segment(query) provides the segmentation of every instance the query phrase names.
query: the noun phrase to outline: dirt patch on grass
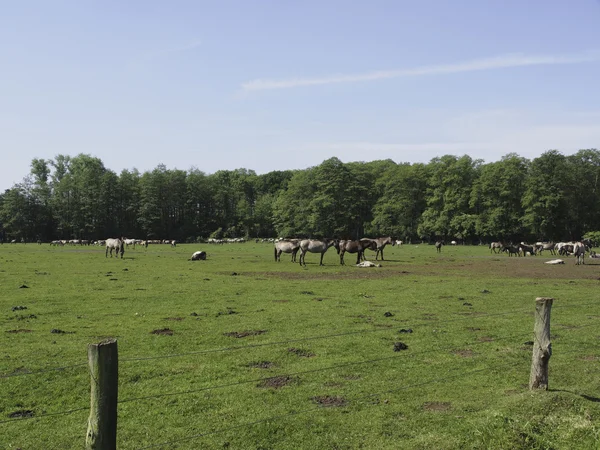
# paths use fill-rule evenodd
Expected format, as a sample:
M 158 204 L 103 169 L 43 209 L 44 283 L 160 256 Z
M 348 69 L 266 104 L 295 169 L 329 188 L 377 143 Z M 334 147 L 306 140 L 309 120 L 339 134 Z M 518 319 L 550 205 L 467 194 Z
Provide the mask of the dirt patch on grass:
M 237 331 L 224 333 L 222 334 L 229 337 L 242 338 L 249 336 L 259 335 L 263 334 L 267 332 L 267 330 L 246 330 L 248 331 L 235 332 Z
M 423 404 L 423 408 L 425 411 L 444 412 L 449 411 L 452 407 L 451 403 L 447 402 L 427 402 Z
M 468 349 L 465 349 L 461 350 L 456 350 L 452 352 L 454 354 L 465 358 L 469 358 L 474 356 L 475 354 L 472 350 Z
M 478 338 L 479 343 L 480 342 L 493 342 L 495 339 L 489 336 L 482 336 Z
M 264 369 L 269 369 L 275 366 L 274 362 L 268 361 L 259 361 L 257 362 L 251 362 L 246 365 L 246 367 Z
M 347 402 L 346 399 L 340 396 L 333 396 L 326 395 L 322 396 L 316 396 L 312 398 L 313 401 L 321 406 L 326 407 L 341 407 L 346 406 Z
M 599 357 L 591 355 L 587 355 L 582 357 L 579 359 L 586 361 L 595 361 L 600 359 Z
M 357 375 L 349 375 L 342 377 L 346 380 L 357 380 L 361 379 L 361 376 Z
M 313 357 L 316 355 L 315 354 L 307 350 L 298 348 L 290 348 L 289 347 L 288 352 L 293 353 L 300 357 Z
M 408 349 L 408 347 L 405 343 L 401 342 L 395 342 L 393 347 L 393 351 L 397 352 Z
M 272 302 L 277 303 L 286 303 L 291 301 L 287 299 L 278 299 L 276 300 L 272 300 Z
M 504 390 L 504 394 L 508 396 L 515 395 L 519 394 L 521 392 L 518 390 L 514 389 Z
M 27 329 L 14 329 L 16 330 L 11 330 L 5 331 L 8 333 L 28 333 L 33 332 L 33 330 Z
M 170 336 L 174 334 L 174 331 L 168 328 L 165 328 L 161 329 L 156 329 L 151 332 L 151 334 L 160 335 L 168 335 Z
M 453 262 L 449 259 L 442 257 L 434 265 L 426 258 L 419 264 L 411 261 L 410 268 L 410 273 L 417 276 L 481 278 L 508 279 L 533 279 L 537 281 L 542 280 L 575 280 L 583 279 L 598 280 L 598 268 L 600 264 L 585 264 L 584 267 L 575 265 L 573 260 L 566 260 L 566 264 L 553 266 L 543 263 L 553 258 L 547 257 L 541 257 L 511 258 L 507 256 L 470 255 L 464 259 L 458 259 Z M 277 278 L 289 280 L 326 280 L 395 278 L 408 273 L 405 265 L 391 266 L 387 264 L 385 268 L 375 271 L 363 271 L 359 274 L 355 271 L 348 271 L 341 269 L 335 272 L 251 272 L 242 274 L 248 276 L 266 278 Z
M 33 417 L 36 413 L 32 410 L 18 410 L 13 412 L 8 415 L 9 418 L 24 418 Z
M 294 378 L 290 376 L 278 376 L 266 379 L 257 384 L 257 387 L 264 388 L 268 388 L 277 389 L 281 388 L 290 384 L 294 381 Z

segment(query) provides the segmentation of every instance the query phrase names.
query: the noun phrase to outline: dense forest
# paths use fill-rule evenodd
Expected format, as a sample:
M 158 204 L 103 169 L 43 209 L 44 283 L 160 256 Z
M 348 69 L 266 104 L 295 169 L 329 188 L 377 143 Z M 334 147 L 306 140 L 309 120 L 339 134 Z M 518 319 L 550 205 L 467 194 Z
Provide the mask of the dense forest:
M 251 170 L 241 169 L 206 174 L 199 170 L 169 170 L 163 164 L 146 173 L 124 170 L 119 175 L 106 168 L 99 158 L 84 154 L 73 156 L 57 155 L 54 160 L 33 159 L 29 174 L 22 181 L 0 195 L 0 238 L 47 242 L 53 239 L 99 239 L 114 236 L 148 239 L 175 239 L 181 242 L 196 242 L 212 237 L 325 237 L 354 238 L 389 235 L 406 241 L 444 239 L 475 243 L 497 240 L 568 240 L 581 238 L 586 232 L 597 230 L 600 224 L 600 151 L 588 148 L 568 157 L 553 149 L 532 160 L 510 153 L 497 162 L 485 163 L 467 156 L 440 156 L 425 164 L 396 163 L 390 160 L 344 163 L 336 158 L 325 160 L 320 165 L 303 170 L 275 171 L 260 175 Z

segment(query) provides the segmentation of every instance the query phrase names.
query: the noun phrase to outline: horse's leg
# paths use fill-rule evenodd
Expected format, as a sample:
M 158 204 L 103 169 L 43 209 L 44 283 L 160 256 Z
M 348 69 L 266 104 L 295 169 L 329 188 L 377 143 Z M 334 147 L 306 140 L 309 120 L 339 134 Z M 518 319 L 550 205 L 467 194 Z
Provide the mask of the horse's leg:
M 358 250 L 357 255 L 357 261 L 356 263 L 357 265 L 360 264 L 361 258 L 361 256 L 364 260 L 363 252 L 362 250 Z
M 345 265 L 344 260 L 344 256 L 345 250 L 341 250 L 340 253 L 340 263 L 341 265 Z
M 323 258 L 325 251 L 323 251 L 322 253 L 321 251 L 320 266 L 321 266 L 325 265 L 323 263 Z
M 278 251 L 277 248 L 274 248 L 274 254 L 275 262 L 279 261 L 278 260 L 278 254 L 277 256 Z

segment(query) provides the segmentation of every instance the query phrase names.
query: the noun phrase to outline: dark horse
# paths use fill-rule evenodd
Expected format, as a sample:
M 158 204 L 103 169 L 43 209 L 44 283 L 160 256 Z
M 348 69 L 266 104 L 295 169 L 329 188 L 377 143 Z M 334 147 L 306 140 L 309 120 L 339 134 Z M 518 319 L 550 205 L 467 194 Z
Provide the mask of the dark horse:
M 441 253 L 441 249 L 444 244 L 444 241 L 438 241 L 435 243 L 435 247 L 437 251 L 437 253 Z
M 339 243 L 340 265 L 345 265 L 344 259 L 344 255 L 346 252 L 351 253 L 357 253 L 357 260 L 356 264 L 360 263 L 361 259 L 364 259 L 364 250 L 370 246 L 373 242 L 367 242 L 352 240 L 340 240 Z

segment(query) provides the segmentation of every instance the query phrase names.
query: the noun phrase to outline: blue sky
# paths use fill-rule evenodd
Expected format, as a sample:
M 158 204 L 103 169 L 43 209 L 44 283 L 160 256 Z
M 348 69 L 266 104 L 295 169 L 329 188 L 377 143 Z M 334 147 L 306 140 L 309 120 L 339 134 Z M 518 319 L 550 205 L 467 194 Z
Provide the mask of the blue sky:
M 0 190 L 8 188 L 28 174 L 31 159 L 86 153 L 101 158 L 105 165 L 118 173 L 124 169 L 152 170 L 159 164 L 185 170 L 195 167 L 207 173 L 244 167 L 260 173 L 313 166 L 334 155 L 345 162 L 391 159 L 397 162 L 425 162 L 443 154 L 467 155 L 492 162 L 511 152 L 532 159 L 552 148 L 569 155 L 583 148 L 600 148 L 600 0 L 554 0 L 284 1 L 50 1 L 3 2 L 0 18 Z

